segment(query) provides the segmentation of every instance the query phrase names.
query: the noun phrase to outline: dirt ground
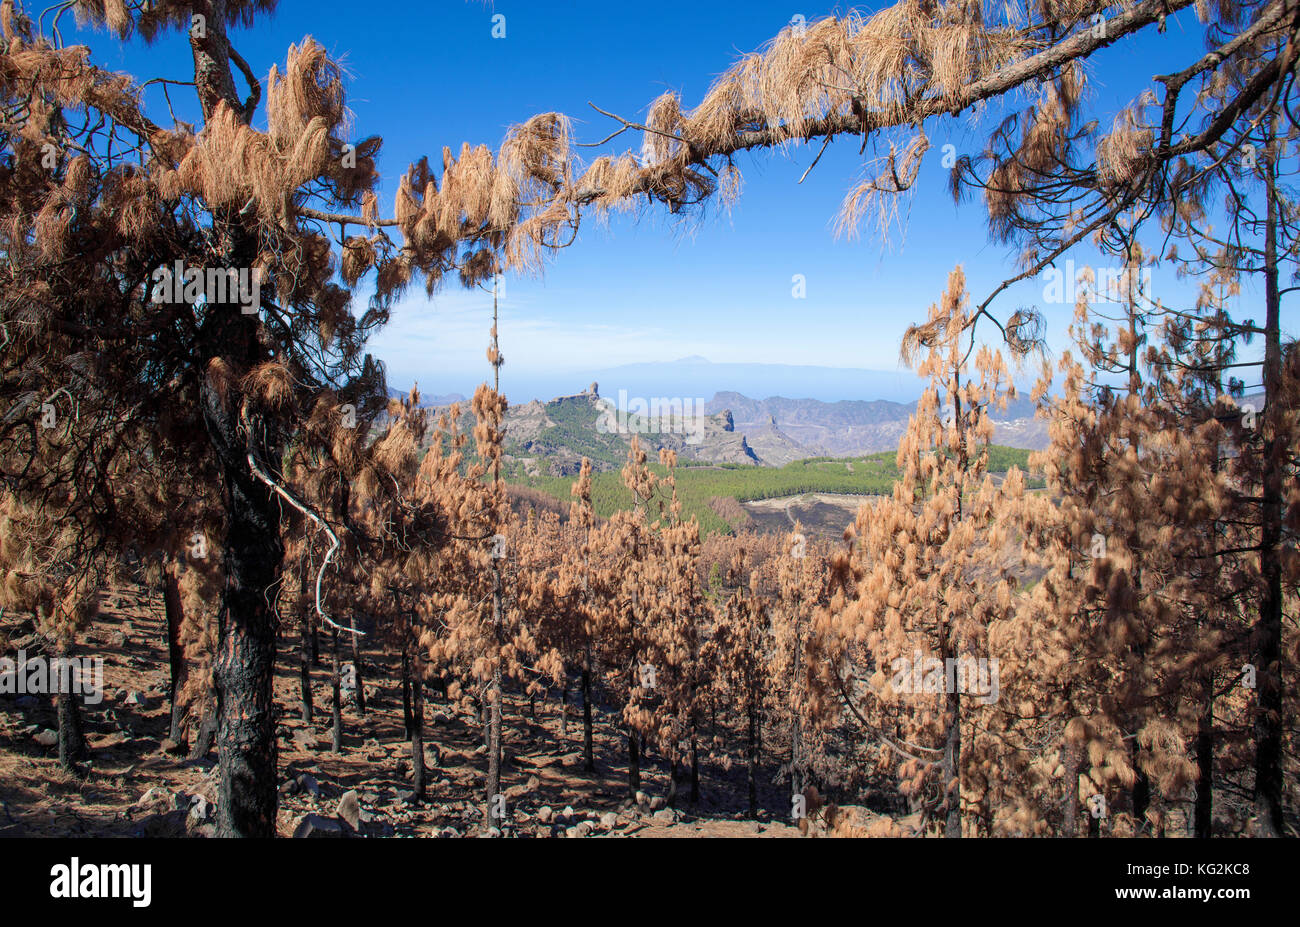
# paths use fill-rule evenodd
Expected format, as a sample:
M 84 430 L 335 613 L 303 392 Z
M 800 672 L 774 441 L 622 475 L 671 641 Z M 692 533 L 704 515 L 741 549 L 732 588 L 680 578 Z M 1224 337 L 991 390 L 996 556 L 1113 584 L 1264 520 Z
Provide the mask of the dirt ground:
M 49 697 L 0 695 L 0 836 L 209 836 L 217 794 L 215 755 L 193 761 L 167 751 L 168 679 L 161 598 L 136 588 L 109 592 L 80 652 L 105 655 L 103 701 L 85 708 L 84 722 L 91 755 L 81 776 L 60 769 L 55 746 L 47 744 L 58 720 Z M 278 729 L 280 779 L 279 834 L 291 837 L 309 814 L 316 829 L 337 829 L 340 817 L 368 836 L 482 836 L 486 753 L 477 719 L 436 698 L 426 702 L 426 756 L 430 764 L 426 802 L 410 802 L 410 748 L 404 736 L 396 660 L 373 652 L 362 656 L 368 702 L 364 718 L 345 704 L 343 750 L 331 752 L 329 667 L 313 669 L 316 714 L 310 726 L 299 718 L 296 631 L 287 631 L 281 640 L 274 695 L 282 713 Z M 525 699 L 516 695 L 506 700 L 503 783 L 507 801 L 505 836 L 797 837 L 801 832 L 769 810 L 790 807 L 784 784 L 763 782 L 760 820 L 748 820 L 743 768 L 702 763 L 700 805 L 666 808 L 667 767 L 651 756 L 643 768 L 640 804 L 628 797 L 624 741 L 599 714 L 595 730 L 596 773 L 582 770 L 580 715 L 575 712 L 562 735 L 559 699 L 539 700 L 534 718 Z M 9 656 L 25 645 L 30 655 L 38 648 L 28 623 L 13 615 L 0 621 Z

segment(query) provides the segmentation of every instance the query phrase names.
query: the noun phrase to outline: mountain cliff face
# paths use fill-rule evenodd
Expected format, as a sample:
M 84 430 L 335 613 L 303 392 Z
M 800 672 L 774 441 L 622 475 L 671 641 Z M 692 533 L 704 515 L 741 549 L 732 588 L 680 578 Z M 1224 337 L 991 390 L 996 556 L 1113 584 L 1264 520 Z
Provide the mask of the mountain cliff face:
M 683 463 L 779 467 L 809 457 L 853 457 L 893 450 L 898 446 L 916 406 L 883 400 L 827 403 L 810 399 L 752 399 L 737 392 L 719 392 L 706 404 L 674 402 L 658 408 L 649 400 L 624 407 L 591 391 L 556 398 L 546 403 L 533 401 L 509 408 L 506 417 L 506 461 L 531 475 L 576 475 L 585 456 L 597 472 L 622 468 L 634 435 L 654 460 L 660 447 L 674 450 Z M 1047 445 L 1046 426 L 1034 416 L 1033 403 L 1019 399 L 994 417 L 994 443 L 1035 451 Z M 461 429 L 472 430 L 472 417 L 464 411 Z
M 813 399 L 788 399 L 780 397 L 756 400 L 734 392 L 718 392 L 706 406 L 707 410 L 728 409 L 732 411 L 737 429 L 748 436 L 752 447 L 764 462 L 774 465 L 809 456 L 855 456 L 891 450 L 898 446 L 916 405 L 884 400 L 825 402 Z M 1048 439 L 1046 424 L 1035 418 L 1033 404 L 1026 399 L 1009 403 L 1007 409 L 994 415 L 994 442 L 1000 444 L 1034 450 L 1046 447 Z
M 709 415 L 693 408 L 650 414 L 638 409 L 623 409 L 591 392 L 560 397 L 545 404 L 533 401 L 506 411 L 506 454 L 531 474 L 571 475 L 579 470 L 582 458 L 587 456 L 596 472 L 621 468 L 625 462 L 632 437 L 636 437 L 654 460 L 660 447 L 674 450 L 681 461 L 758 465 L 762 463 L 748 445 L 745 435 L 735 432 L 732 414 L 724 409 Z

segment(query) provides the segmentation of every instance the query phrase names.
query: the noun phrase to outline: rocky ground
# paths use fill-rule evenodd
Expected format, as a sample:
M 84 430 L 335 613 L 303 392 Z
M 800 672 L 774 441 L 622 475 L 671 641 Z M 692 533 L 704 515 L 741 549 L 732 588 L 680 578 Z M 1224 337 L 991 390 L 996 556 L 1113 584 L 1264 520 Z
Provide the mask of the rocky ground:
M 139 588 L 106 594 L 100 616 L 84 640 L 82 653 L 105 655 L 103 702 L 85 709 L 85 728 L 92 755 L 79 776 L 58 766 L 55 707 L 47 697 L 0 695 L 0 836 L 77 835 L 162 836 L 211 836 L 217 793 L 216 756 L 187 760 L 166 737 L 169 713 L 161 600 Z M 366 655 L 368 707 L 362 718 L 350 703 L 345 707 L 343 750 L 331 752 L 328 673 L 324 665 L 312 671 L 317 712 L 312 725 L 298 718 L 297 635 L 284 637 L 275 690 L 282 716 L 279 725 L 280 803 L 278 830 L 281 836 L 343 836 L 452 837 L 485 835 L 482 806 L 487 753 L 476 718 L 439 699 L 426 706 L 426 756 L 430 777 L 426 802 L 413 802 L 396 667 L 381 655 Z M 538 703 L 535 717 L 524 698 L 507 700 L 503 781 L 508 807 L 500 832 L 507 836 L 793 837 L 801 834 L 778 814 L 789 805 L 781 784 L 764 782 L 760 820 L 749 820 L 744 801 L 744 770 L 710 762 L 702 770 L 702 802 L 696 807 L 666 808 L 666 770 L 652 759 L 643 771 L 643 785 L 635 800 L 629 799 L 622 741 L 607 723 L 596 724 L 597 772 L 582 770 L 581 723 L 571 718 L 562 734 L 557 699 Z M 29 619 L 0 618 L 0 651 L 10 656 L 24 646 L 31 656 L 39 647 Z M 854 808 L 865 820 L 873 814 Z

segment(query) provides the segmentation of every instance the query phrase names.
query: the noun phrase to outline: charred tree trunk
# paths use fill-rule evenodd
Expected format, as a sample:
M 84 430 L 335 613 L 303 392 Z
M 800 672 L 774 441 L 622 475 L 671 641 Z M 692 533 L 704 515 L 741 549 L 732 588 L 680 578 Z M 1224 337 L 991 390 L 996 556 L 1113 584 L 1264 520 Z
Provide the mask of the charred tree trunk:
M 1256 751 L 1254 769 L 1254 802 L 1257 831 L 1260 836 L 1277 837 L 1283 834 L 1282 709 L 1281 647 L 1283 608 L 1281 547 L 1285 470 L 1288 449 L 1279 432 L 1282 418 L 1282 364 L 1280 334 L 1280 299 L 1277 245 L 1279 214 L 1275 158 L 1266 159 L 1267 193 L 1264 267 L 1266 312 L 1263 378 L 1266 405 L 1264 413 L 1262 530 L 1259 556 L 1263 585 L 1259 613 L 1253 634 L 1258 686 L 1254 730 Z
M 637 733 L 629 726 L 627 733 L 628 756 L 629 762 L 629 797 L 635 800 L 635 794 L 641 788 L 640 765 L 640 758 L 638 749 L 639 741 Z
M 88 748 L 84 735 L 79 706 L 80 697 L 73 692 L 61 692 L 58 696 L 58 737 L 59 763 L 65 770 L 74 771 L 77 763 L 85 759 L 88 753 Z
M 757 776 L 759 760 L 759 720 L 757 707 L 751 698 L 751 703 L 748 707 L 746 713 L 747 722 L 746 727 L 747 787 L 749 814 L 751 818 L 757 818 L 758 812 Z
M 270 490 L 253 476 L 242 454 L 233 461 L 226 455 L 225 475 L 228 527 L 225 548 L 225 585 L 218 615 L 218 653 L 214 673 L 217 696 L 217 741 L 220 769 L 217 828 L 218 835 L 269 837 L 275 834 L 277 802 L 277 766 L 272 687 L 277 622 L 267 594 L 276 582 L 283 551 L 278 533 L 279 510 L 270 497 Z M 213 405 L 226 405 L 220 398 L 208 397 L 209 430 L 219 429 L 228 448 L 240 440 L 235 413 L 212 412 Z
M 64 684 L 57 695 L 58 747 L 59 763 L 62 768 L 71 772 L 76 770 L 76 765 L 87 757 L 89 750 L 85 739 L 80 710 L 80 698 L 71 682 L 71 675 L 78 670 L 72 669 L 71 658 L 71 647 L 64 645 L 57 650 L 58 659 L 63 660 L 68 668 Z
M 1076 837 L 1078 828 L 1079 792 L 1078 785 L 1080 761 L 1080 754 L 1076 748 L 1065 745 L 1063 761 L 1065 781 L 1065 797 L 1061 829 L 1062 837 Z
M 364 681 L 362 669 L 360 636 L 358 632 L 356 615 L 354 610 L 350 615 L 351 641 L 351 653 L 355 682 L 355 692 L 354 696 L 358 717 L 364 717 L 366 712 Z
M 214 748 L 219 725 L 216 707 L 216 696 L 214 691 L 203 704 L 202 715 L 189 751 L 188 758 L 192 760 L 201 759 L 208 756 Z
M 497 665 L 493 672 L 490 694 L 488 740 L 487 806 L 485 816 L 485 828 L 500 827 L 505 823 L 501 818 L 501 743 L 503 690 L 501 667 Z M 502 615 L 502 582 L 499 562 L 494 560 L 492 568 L 492 601 L 494 633 L 500 643 Z
M 332 632 L 332 673 L 331 677 L 332 689 L 332 752 L 339 753 L 342 749 L 342 727 L 341 684 L 341 669 L 338 634 L 336 627 Z
M 1213 727 L 1213 696 L 1212 692 L 1206 697 L 1198 723 L 1196 742 L 1196 753 L 1198 772 L 1194 810 L 1194 826 L 1193 835 L 1197 838 L 1209 839 L 1212 835 L 1213 795 L 1214 782 L 1213 769 L 1215 742 Z
M 266 349 L 258 334 L 260 319 L 233 300 L 206 306 L 198 336 L 198 370 L 209 371 L 213 362 L 223 363 L 234 375 L 229 382 L 201 375 L 199 389 L 208 442 L 222 481 L 226 530 L 223 570 L 225 583 L 218 611 L 218 642 L 214 676 L 220 779 L 217 804 L 217 835 L 226 837 L 241 836 L 270 837 L 276 835 L 277 765 L 272 690 L 277 621 L 271 604 L 283 554 L 279 533 L 281 509 L 268 486 L 254 473 L 250 460 L 277 462 L 281 458 L 276 429 L 258 427 L 264 423 L 250 419 L 239 390 L 228 385 L 266 359 Z M 190 30 L 196 92 L 206 122 L 223 104 L 246 120 L 231 69 L 224 3 L 213 2 L 203 31 Z M 211 239 L 221 249 L 216 258 L 228 268 L 251 268 L 260 249 L 256 235 L 236 211 L 214 208 Z
M 408 646 L 404 646 L 402 651 L 401 668 L 401 688 L 403 711 L 404 734 L 408 738 L 412 737 L 413 726 L 411 672 L 411 657 Z
M 182 700 L 188 670 L 182 643 L 183 612 L 174 558 L 167 557 L 163 565 L 163 597 L 166 626 L 170 675 L 169 692 L 171 712 L 168 738 L 178 745 L 183 744 L 187 706 Z
M 698 804 L 700 798 L 699 783 L 698 740 L 697 734 L 693 730 L 690 741 L 690 801 L 692 805 Z
M 410 704 L 408 712 L 408 718 L 413 778 L 413 789 L 415 801 L 424 801 L 426 786 L 426 773 L 423 737 L 424 727 L 423 662 L 418 653 L 410 660 L 404 660 L 404 667 L 413 664 L 413 679 L 409 679 Z
M 311 686 L 312 646 L 312 639 L 314 632 L 309 612 L 304 606 L 301 618 L 300 629 L 300 643 L 299 664 L 301 717 L 304 722 L 312 723 L 314 715 L 313 695 Z
M 501 710 L 502 690 L 500 668 L 494 671 L 490 693 L 489 716 L 487 744 L 488 760 L 487 787 L 487 796 L 488 800 L 485 815 L 485 828 L 500 827 L 503 822 L 500 818 L 501 742 Z
M 585 652 L 582 676 L 584 743 L 584 770 L 590 773 L 595 771 L 593 740 L 592 680 L 591 655 L 590 646 Z
M 562 739 L 567 738 L 567 726 L 569 710 L 569 679 L 566 671 L 564 684 L 561 695 L 560 730 L 560 735 Z

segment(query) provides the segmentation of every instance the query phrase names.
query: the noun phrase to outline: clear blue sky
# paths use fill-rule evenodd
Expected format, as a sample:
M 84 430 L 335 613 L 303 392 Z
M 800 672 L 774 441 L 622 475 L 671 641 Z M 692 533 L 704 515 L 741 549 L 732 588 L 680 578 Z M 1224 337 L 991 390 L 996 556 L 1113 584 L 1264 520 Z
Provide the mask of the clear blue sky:
M 975 154 L 985 138 L 968 117 L 931 125 L 932 146 L 914 196 L 902 203 L 903 229 L 883 243 L 870 226 L 858 240 L 836 238 L 832 225 L 843 196 L 863 169 L 857 139 L 835 141 L 807 181 L 797 184 L 817 146 L 740 158 L 745 190 L 734 209 L 682 225 L 662 210 L 583 227 L 576 245 L 558 254 L 541 279 L 508 279 L 502 329 L 504 390 L 514 403 L 534 397 L 529 392 L 574 391 L 586 385 L 593 371 L 621 364 L 701 355 L 715 362 L 788 363 L 895 370 L 901 332 L 939 296 L 949 269 L 961 262 L 978 299 L 1012 268 L 1009 252 L 987 242 L 979 200 L 953 206 L 939 152 L 945 143 Z M 351 75 L 348 95 L 357 137 L 381 134 L 382 209 L 390 215 L 396 180 L 413 159 L 467 142 L 498 147 L 507 127 L 538 112 L 556 110 L 572 115 L 580 141 L 598 141 L 612 128 L 587 102 L 637 118 L 664 89 L 677 89 L 689 108 L 739 54 L 757 49 L 799 13 L 811 20 L 843 8 L 767 2 L 699 4 L 665 0 L 652 6 L 595 2 L 408 3 L 283 0 L 276 15 L 233 35 L 236 46 L 260 75 L 282 59 L 289 44 L 311 35 L 344 62 Z M 426 300 L 421 286 L 400 305 L 372 348 L 388 364 L 390 385 L 403 388 L 417 379 L 426 393 L 468 392 L 484 378 L 490 296 L 466 293 L 452 286 Z M 1150 76 L 1184 64 L 1204 46 L 1200 24 L 1189 10 L 1170 20 L 1167 32 L 1119 42 L 1089 63 L 1091 89 L 1104 125 Z M 152 48 L 120 47 L 103 35 L 82 34 L 102 64 L 141 76 L 188 77 L 191 59 L 184 36 L 169 36 Z M 1042 284 L 1027 284 L 1003 298 L 1001 316 L 1040 299 Z M 1070 309 L 1045 307 L 1058 347 Z M 791 280 L 796 273 L 807 278 L 807 299 L 792 299 Z M 506 15 L 506 38 L 492 38 L 492 15 Z

